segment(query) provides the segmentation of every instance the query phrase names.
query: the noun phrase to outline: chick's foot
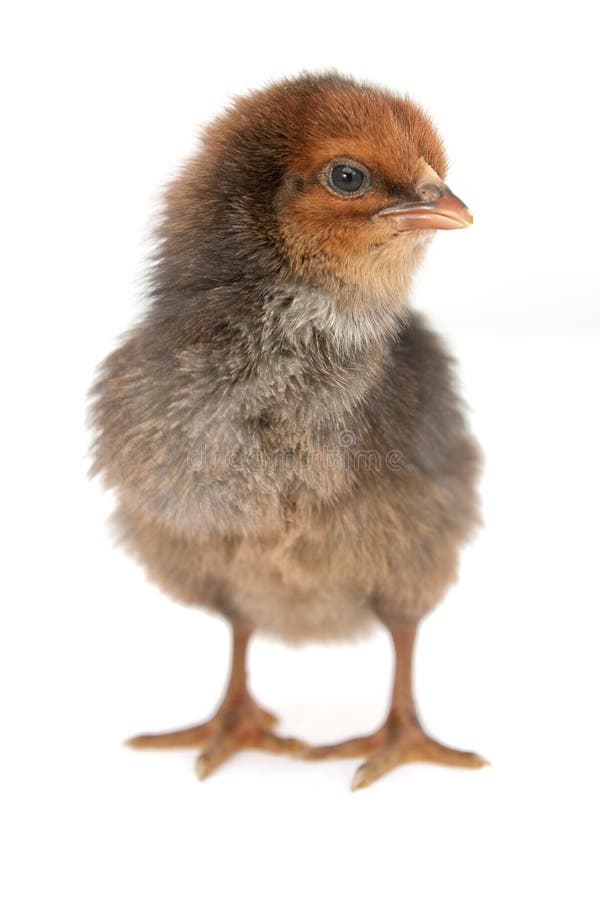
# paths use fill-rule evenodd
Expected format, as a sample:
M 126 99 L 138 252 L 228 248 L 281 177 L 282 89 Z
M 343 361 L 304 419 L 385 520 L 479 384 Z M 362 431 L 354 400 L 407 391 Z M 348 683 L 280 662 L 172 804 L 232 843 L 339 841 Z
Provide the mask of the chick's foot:
M 486 760 L 477 754 L 449 747 L 435 740 L 426 733 L 420 723 L 415 706 L 412 689 L 412 662 L 416 627 L 389 626 L 394 648 L 395 660 L 392 695 L 389 714 L 383 726 L 372 734 L 330 745 L 308 748 L 302 757 L 314 760 L 365 756 L 366 760 L 356 772 L 352 784 L 353 791 L 367 786 L 400 764 L 411 762 L 431 762 L 458 767 L 479 768 L 487 764 Z
M 412 762 L 430 762 L 466 768 L 479 768 L 486 765 L 486 760 L 478 754 L 449 747 L 435 740 L 426 733 L 417 721 L 406 719 L 404 721 L 392 715 L 381 728 L 372 734 L 334 744 L 309 748 L 303 754 L 303 758 L 313 760 L 348 758 L 366 755 L 366 760 L 357 770 L 352 782 L 352 791 L 367 786 L 400 764 Z
M 305 751 L 306 745 L 297 739 L 278 736 L 270 729 L 268 719 L 264 718 L 265 714 L 251 701 L 250 707 L 243 703 L 230 709 L 225 709 L 216 714 L 217 727 L 196 763 L 196 773 L 200 779 L 206 778 L 235 753 L 244 750 L 261 750 L 273 753 L 299 756 Z M 273 719 L 267 714 L 268 718 Z
M 234 624 L 232 661 L 228 686 L 223 701 L 213 717 L 201 724 L 173 732 L 141 735 L 131 738 L 127 743 L 129 747 L 148 749 L 197 747 L 205 748 L 196 763 L 196 772 L 200 778 L 205 778 L 239 750 L 258 749 L 280 754 L 301 755 L 306 749 L 306 745 L 299 740 L 281 737 L 273 733 L 272 729 L 277 723 L 276 717 L 259 706 L 248 691 L 246 676 L 246 653 L 251 629 Z
M 306 745 L 297 739 L 280 737 L 270 730 L 276 724 L 277 718 L 259 706 L 246 691 L 237 696 L 227 698 L 213 717 L 202 724 L 173 732 L 141 735 L 131 738 L 127 743 L 131 748 L 158 749 L 196 747 L 204 748 L 196 763 L 196 772 L 201 779 L 205 778 L 239 750 L 256 749 L 282 754 L 301 755 L 306 749 Z

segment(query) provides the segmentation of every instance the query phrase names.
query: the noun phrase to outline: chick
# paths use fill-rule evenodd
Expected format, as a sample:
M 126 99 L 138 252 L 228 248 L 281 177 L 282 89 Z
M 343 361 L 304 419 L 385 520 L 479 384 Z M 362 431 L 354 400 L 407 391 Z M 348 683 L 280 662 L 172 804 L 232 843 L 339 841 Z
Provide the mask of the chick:
M 442 144 L 428 117 L 411 101 L 332 73 L 287 80 L 241 98 L 205 130 L 201 147 L 166 190 L 146 314 L 102 366 L 93 390 L 94 468 L 117 496 L 116 522 L 122 542 L 163 590 L 185 603 L 218 612 L 232 625 L 233 649 L 229 683 L 219 709 L 208 722 L 172 733 L 141 735 L 130 740 L 131 747 L 202 747 L 196 770 L 204 778 L 239 749 L 255 748 L 307 758 L 364 757 L 352 787 L 366 786 L 400 763 L 421 760 L 468 767 L 482 766 L 482 757 L 442 745 L 423 730 L 416 711 L 411 684 L 413 645 L 419 620 L 436 605 L 456 576 L 459 550 L 478 522 L 478 448 L 468 433 L 453 378 L 452 363 L 438 338 L 407 305 L 411 280 L 434 230 L 462 228 L 472 223 L 470 211 L 445 185 L 446 161 Z M 246 650 L 253 631 L 268 633 L 288 642 L 343 639 L 365 633 L 376 620 L 390 629 L 396 659 L 389 716 L 376 733 L 320 748 L 274 733 L 275 718 L 257 704 L 247 687 Z

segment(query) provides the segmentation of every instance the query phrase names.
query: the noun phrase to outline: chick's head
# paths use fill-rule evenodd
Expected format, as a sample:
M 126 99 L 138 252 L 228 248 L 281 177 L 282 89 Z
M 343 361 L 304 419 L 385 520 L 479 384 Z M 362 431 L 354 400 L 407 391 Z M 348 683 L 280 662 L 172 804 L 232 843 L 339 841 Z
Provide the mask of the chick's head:
M 202 210 L 198 230 L 222 267 L 228 267 L 232 278 L 251 272 L 282 277 L 350 299 L 391 298 L 401 303 L 406 285 L 433 230 L 464 227 L 472 221 L 466 206 L 445 186 L 446 161 L 443 145 L 427 115 L 409 99 L 333 74 L 287 80 L 240 98 L 205 131 L 203 149 L 170 192 L 171 214 L 188 225 L 180 229 L 189 239 L 189 228 L 194 226 L 195 211 Z

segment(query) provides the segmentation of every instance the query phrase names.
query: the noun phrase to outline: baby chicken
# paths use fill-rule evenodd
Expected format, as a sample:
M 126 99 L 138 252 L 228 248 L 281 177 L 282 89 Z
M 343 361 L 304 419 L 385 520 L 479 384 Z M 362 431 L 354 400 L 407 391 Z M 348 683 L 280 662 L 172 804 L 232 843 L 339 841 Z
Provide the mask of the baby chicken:
M 472 223 L 471 213 L 444 183 L 446 163 L 442 144 L 428 117 L 411 101 L 333 73 L 286 80 L 242 98 L 205 130 L 201 148 L 167 189 L 146 315 L 103 364 L 93 390 L 94 468 L 117 495 L 116 520 L 123 545 L 143 563 L 150 578 L 176 599 L 220 613 L 232 625 L 233 647 L 230 680 L 220 707 L 210 721 L 172 733 L 141 735 L 130 740 L 131 747 L 199 747 L 197 773 L 204 778 L 239 749 L 255 748 L 307 758 L 364 757 L 352 787 L 364 787 L 400 763 L 421 760 L 475 768 L 484 764 L 480 756 L 443 745 L 425 733 L 416 711 L 411 684 L 413 646 L 419 621 L 441 598 L 456 576 L 459 549 L 478 523 L 477 479 L 480 453 L 467 431 L 448 356 L 439 340 L 407 305 L 412 277 L 434 230 L 462 228 Z M 396 655 L 389 716 L 376 733 L 317 748 L 274 733 L 275 718 L 257 704 L 247 689 L 246 650 L 254 630 L 291 642 L 347 638 L 365 632 L 375 620 L 388 627 Z

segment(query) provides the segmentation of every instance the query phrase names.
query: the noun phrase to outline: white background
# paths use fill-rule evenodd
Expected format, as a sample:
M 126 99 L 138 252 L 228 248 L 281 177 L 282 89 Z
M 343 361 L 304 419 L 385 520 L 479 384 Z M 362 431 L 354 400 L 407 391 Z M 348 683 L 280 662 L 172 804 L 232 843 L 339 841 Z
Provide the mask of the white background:
M 598 401 L 600 325 L 597 30 L 589 3 L 305 3 L 13 3 L 2 23 L 3 138 L 2 241 L 3 488 L 2 647 L 2 894 L 8 898 L 404 897 L 411 898 L 597 897 L 598 723 Z M 427 311 L 461 359 L 462 382 L 487 459 L 483 490 L 487 528 L 465 554 L 460 584 L 421 628 L 416 673 L 418 700 L 428 727 L 443 740 L 487 755 L 493 766 L 478 773 L 415 765 L 398 770 L 356 795 L 347 789 L 357 761 L 310 764 L 246 752 L 201 785 L 193 775 L 193 753 L 133 754 L 120 741 L 137 730 L 176 727 L 209 715 L 219 696 L 227 668 L 227 632 L 223 622 L 173 604 L 144 581 L 143 573 L 111 546 L 104 526 L 111 500 L 85 480 L 84 396 L 94 368 L 140 307 L 145 240 L 160 186 L 192 147 L 197 125 L 215 115 L 230 95 L 300 70 L 333 67 L 411 94 L 432 113 L 447 143 L 451 165 L 448 182 L 476 213 L 473 229 L 438 236 L 415 286 L 414 305 Z M 252 690 L 282 717 L 283 730 L 309 740 L 331 740 L 374 727 L 384 714 L 392 659 L 384 633 L 351 646 L 289 648 L 257 638 L 251 650 Z

